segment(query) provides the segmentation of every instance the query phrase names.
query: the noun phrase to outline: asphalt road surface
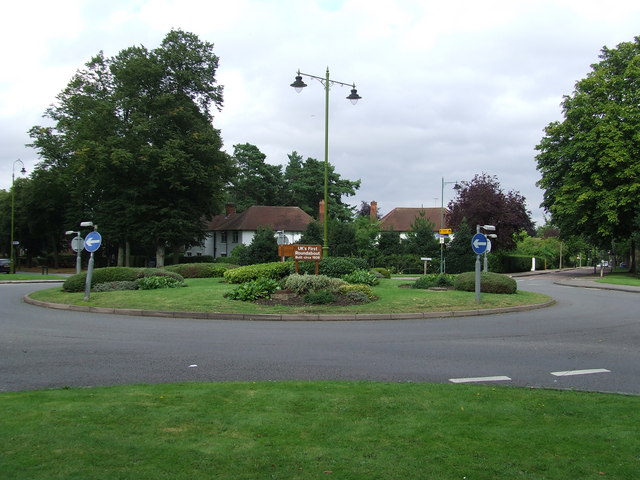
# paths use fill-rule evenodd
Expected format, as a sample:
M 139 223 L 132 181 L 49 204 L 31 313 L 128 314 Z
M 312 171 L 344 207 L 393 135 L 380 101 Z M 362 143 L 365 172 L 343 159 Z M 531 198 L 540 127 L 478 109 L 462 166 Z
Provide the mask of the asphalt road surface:
M 337 322 L 280 322 L 195 320 L 97 314 L 47 309 L 22 303 L 22 295 L 51 285 L 21 284 L 0 284 L 0 392 L 71 386 L 93 386 L 191 381 L 340 380 L 370 380 L 395 382 L 488 383 L 504 385 L 631 393 L 640 394 L 640 294 L 556 285 L 551 274 L 520 278 L 519 289 L 547 293 L 558 301 L 550 308 L 509 314 L 420 320 Z

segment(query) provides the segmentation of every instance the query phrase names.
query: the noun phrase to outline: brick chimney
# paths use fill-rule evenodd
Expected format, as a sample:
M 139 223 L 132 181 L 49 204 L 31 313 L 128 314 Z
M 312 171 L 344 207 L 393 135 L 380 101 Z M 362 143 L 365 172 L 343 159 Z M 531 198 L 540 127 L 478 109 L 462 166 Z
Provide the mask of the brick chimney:
M 226 211 L 225 216 L 229 216 L 236 213 L 236 208 L 234 203 L 227 203 L 226 206 Z
M 325 212 L 325 207 L 324 200 L 320 200 L 319 205 L 319 221 L 321 224 L 324 220 Z
M 375 201 L 371 201 L 370 206 L 370 220 L 372 223 L 378 221 L 377 214 L 377 202 Z

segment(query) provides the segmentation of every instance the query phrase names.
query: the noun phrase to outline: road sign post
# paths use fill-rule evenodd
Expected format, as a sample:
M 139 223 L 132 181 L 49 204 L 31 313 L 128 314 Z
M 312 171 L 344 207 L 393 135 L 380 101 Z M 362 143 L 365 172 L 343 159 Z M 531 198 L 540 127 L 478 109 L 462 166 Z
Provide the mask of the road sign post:
M 94 264 L 94 253 L 101 245 L 102 240 L 101 236 L 97 231 L 93 231 L 88 234 L 85 238 L 84 243 L 84 249 L 91 253 L 89 260 L 86 280 L 85 285 L 85 289 L 84 300 L 88 301 L 90 297 L 90 293 L 91 285 L 92 275 Z
M 472 251 L 476 254 L 475 273 L 475 295 L 476 303 L 480 304 L 481 282 L 481 265 L 480 256 L 487 250 L 488 244 L 488 240 L 486 236 L 480 232 L 480 226 L 477 226 L 477 233 L 473 236 L 472 241 Z

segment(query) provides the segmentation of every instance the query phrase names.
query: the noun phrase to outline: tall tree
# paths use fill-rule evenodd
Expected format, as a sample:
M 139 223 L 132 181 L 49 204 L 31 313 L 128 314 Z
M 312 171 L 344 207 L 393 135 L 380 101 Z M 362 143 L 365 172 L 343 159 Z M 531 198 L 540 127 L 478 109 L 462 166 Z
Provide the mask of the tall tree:
M 494 247 L 498 249 L 512 250 L 516 245 L 514 234 L 524 231 L 532 236 L 535 232 L 534 225 L 526 208 L 526 199 L 517 192 L 511 191 L 504 193 L 496 177 L 484 173 L 475 177 L 470 181 L 462 181 L 457 191 L 457 196 L 448 204 L 448 224 L 455 231 L 465 218 L 472 229 L 476 225 L 492 225 L 496 226 L 498 238 L 494 241 Z
M 545 129 L 545 135 L 538 146 L 537 167 L 543 177 L 537 184 L 544 189 L 544 199 L 542 205 L 551 215 L 553 223 L 559 227 L 563 235 L 585 236 L 596 245 L 610 247 L 612 240 L 629 238 L 637 229 L 633 221 L 640 213 L 638 199 L 640 195 L 640 53 L 640 37 L 635 37 L 633 41 L 622 43 L 613 49 L 605 47 L 601 50 L 600 62 L 592 65 L 587 77 L 577 82 L 573 93 L 564 97 L 562 104 L 564 120 L 550 123 Z
M 318 217 L 320 201 L 324 199 L 324 162 L 311 158 L 302 161 L 302 157 L 296 152 L 292 152 L 288 157 L 289 161 L 285 170 L 286 194 L 288 205 L 298 206 L 311 216 Z M 329 212 L 329 218 L 341 221 L 349 221 L 353 216 L 353 208 L 341 201 L 343 196 L 353 196 L 360 187 L 361 180 L 353 181 L 342 178 L 335 170 L 334 166 L 329 163 L 328 168 Z
M 246 143 L 234 145 L 233 159 L 235 171 L 234 177 L 230 183 L 229 192 L 232 200 L 240 212 L 254 205 L 264 205 L 271 206 L 284 205 L 286 200 L 283 196 L 284 182 L 281 166 L 266 163 L 266 156 L 254 145 Z
M 107 60 L 101 53 L 88 62 L 85 69 L 78 72 L 45 115 L 55 122 L 54 128 L 33 127 L 29 133 L 43 160 L 38 169 L 62 169 L 71 198 L 70 210 L 74 212 L 75 220 L 90 219 L 99 224 L 103 232 L 121 245 L 132 240 L 156 248 L 159 266 L 163 265 L 165 248 L 191 243 L 202 238 L 206 232 L 203 220 L 219 210 L 223 201 L 222 192 L 230 172 L 228 155 L 221 151 L 220 133 L 212 127 L 212 109 L 222 107 L 222 87 L 215 82 L 218 60 L 211 43 L 201 41 L 196 35 L 175 29 L 168 34 L 157 49 L 150 51 L 143 47 L 132 47 Z

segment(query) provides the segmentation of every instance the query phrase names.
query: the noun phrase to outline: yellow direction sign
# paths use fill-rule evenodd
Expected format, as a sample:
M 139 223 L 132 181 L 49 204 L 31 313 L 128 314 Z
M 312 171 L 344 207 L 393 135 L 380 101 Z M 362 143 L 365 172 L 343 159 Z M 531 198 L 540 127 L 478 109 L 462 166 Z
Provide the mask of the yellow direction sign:
M 439 229 L 439 234 L 443 235 L 447 235 L 452 234 L 452 229 L 450 228 L 443 228 Z

